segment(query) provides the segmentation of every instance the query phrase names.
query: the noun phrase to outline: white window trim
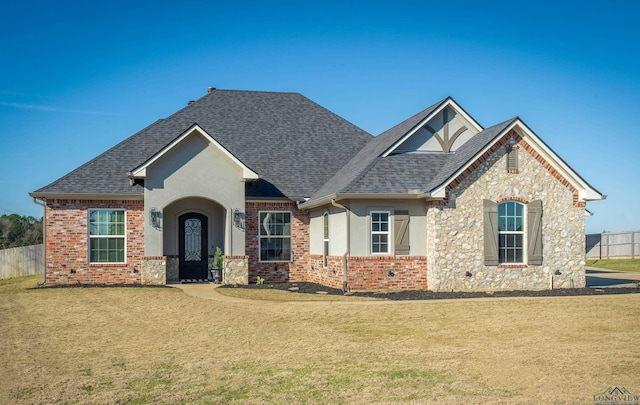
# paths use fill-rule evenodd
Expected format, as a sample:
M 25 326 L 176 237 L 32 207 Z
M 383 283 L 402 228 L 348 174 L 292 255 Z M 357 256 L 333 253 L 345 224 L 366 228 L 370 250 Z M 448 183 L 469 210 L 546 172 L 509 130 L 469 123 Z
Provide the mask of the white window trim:
M 294 251 L 293 250 L 293 216 L 292 211 L 276 210 L 262 210 L 258 212 L 258 255 L 259 263 L 288 263 L 293 262 Z M 288 213 L 290 220 L 291 231 L 289 236 L 265 236 L 261 235 L 261 227 L 260 218 L 262 213 L 270 213 L 274 214 L 281 213 Z M 290 239 L 290 256 L 289 260 L 262 260 L 261 253 L 262 251 L 261 246 L 261 242 L 263 238 L 279 238 L 283 239 L 288 238 Z
M 391 211 L 387 210 L 370 210 L 369 213 L 369 250 L 371 255 L 379 256 L 382 255 L 392 255 L 391 240 L 391 226 L 392 218 Z M 388 231 L 373 231 L 373 214 L 377 213 L 387 214 L 388 226 Z M 381 235 L 386 233 L 387 237 L 387 252 L 373 252 L 373 235 Z
M 127 260 L 128 256 L 127 251 L 127 210 L 123 208 L 91 208 L 87 210 L 87 242 L 88 240 L 87 249 L 87 264 L 95 265 L 127 264 Z M 90 228 L 90 219 L 92 211 L 123 211 L 124 217 L 124 233 L 122 236 L 104 235 L 91 235 Z M 95 262 L 91 261 L 91 245 L 90 240 L 93 239 L 116 238 L 116 237 L 124 239 L 124 258 L 123 262 Z
M 517 235 L 521 234 L 523 246 L 522 247 L 523 252 L 522 256 L 523 260 L 522 262 L 502 262 L 498 261 L 499 265 L 526 265 L 528 262 L 528 242 L 527 237 L 528 231 L 527 204 L 514 200 L 506 200 L 497 204 L 498 206 L 498 213 L 500 204 L 511 202 L 521 205 L 523 210 L 523 231 L 500 231 L 498 228 L 498 259 L 500 256 L 500 235 Z M 498 224 L 500 220 L 499 212 L 498 215 Z

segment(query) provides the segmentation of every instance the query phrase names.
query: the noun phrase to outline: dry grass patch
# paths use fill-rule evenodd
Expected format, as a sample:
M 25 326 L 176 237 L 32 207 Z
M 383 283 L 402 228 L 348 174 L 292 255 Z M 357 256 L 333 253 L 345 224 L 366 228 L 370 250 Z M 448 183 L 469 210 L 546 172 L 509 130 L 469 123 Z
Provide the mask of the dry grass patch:
M 258 300 L 236 300 L 225 296 L 219 300 L 205 300 L 189 296 L 177 289 L 116 288 L 28 289 L 39 280 L 38 276 L 0 282 L 0 375 L 0 403 L 251 403 L 505 403 L 592 403 L 593 395 L 612 385 L 625 386 L 633 392 L 640 391 L 637 379 L 640 368 L 640 356 L 634 348 L 639 338 L 640 300 L 637 295 L 411 302 L 392 302 L 344 297 L 339 301 L 286 302 L 280 293 L 276 299 L 263 296 Z

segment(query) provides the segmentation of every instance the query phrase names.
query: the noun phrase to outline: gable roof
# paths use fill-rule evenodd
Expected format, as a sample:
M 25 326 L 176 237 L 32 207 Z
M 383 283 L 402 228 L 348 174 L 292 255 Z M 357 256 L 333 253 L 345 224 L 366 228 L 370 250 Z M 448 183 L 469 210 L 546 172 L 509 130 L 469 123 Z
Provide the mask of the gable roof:
M 262 192 L 270 196 L 285 196 L 289 198 L 308 197 L 321 187 L 334 173 L 373 137 L 368 133 L 298 93 L 221 90 L 214 90 L 165 119 L 159 120 L 66 175 L 30 194 L 34 197 L 73 195 L 140 196 L 144 193 L 140 184 L 131 185 L 127 173 L 141 166 L 196 124 L 243 165 L 262 177 L 255 185 L 246 185 L 250 195 L 260 197 Z
M 422 122 L 450 98 L 445 98 L 384 132 L 372 139 L 339 170 L 320 188 L 311 196 L 310 200 L 315 200 L 332 194 L 348 192 L 355 183 L 371 169 L 381 155 L 395 144 L 417 125 Z

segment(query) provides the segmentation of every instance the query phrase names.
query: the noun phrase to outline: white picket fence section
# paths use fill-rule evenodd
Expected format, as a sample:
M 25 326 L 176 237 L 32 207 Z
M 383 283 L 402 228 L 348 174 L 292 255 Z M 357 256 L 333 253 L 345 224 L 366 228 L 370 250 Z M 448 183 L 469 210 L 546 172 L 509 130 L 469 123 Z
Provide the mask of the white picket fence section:
M 44 274 L 44 244 L 35 245 L 20 247 L 5 249 L 0 250 L 0 279 L 40 274 Z
M 640 231 L 629 231 L 625 232 L 608 233 L 596 234 L 586 234 L 586 259 L 603 259 L 626 258 L 636 258 L 640 257 Z

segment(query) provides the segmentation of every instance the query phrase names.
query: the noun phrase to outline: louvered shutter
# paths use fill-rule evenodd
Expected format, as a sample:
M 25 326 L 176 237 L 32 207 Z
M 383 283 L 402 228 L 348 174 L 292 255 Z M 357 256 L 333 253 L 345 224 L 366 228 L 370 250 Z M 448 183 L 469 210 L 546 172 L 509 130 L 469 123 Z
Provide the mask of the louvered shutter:
M 516 171 L 518 171 L 518 150 L 514 148 L 512 148 L 507 154 L 507 170 Z
M 496 202 L 489 200 L 483 200 L 483 216 L 484 238 L 484 264 L 487 266 L 495 266 L 499 264 L 498 259 L 498 211 Z
M 543 258 L 542 255 L 542 201 L 540 200 L 530 201 L 527 206 L 528 214 L 528 228 L 527 232 L 528 244 L 528 264 L 533 265 L 542 265 Z
M 408 211 L 394 211 L 394 239 L 395 245 L 394 249 L 395 255 L 409 255 L 410 250 L 409 237 L 409 220 L 410 216 Z

